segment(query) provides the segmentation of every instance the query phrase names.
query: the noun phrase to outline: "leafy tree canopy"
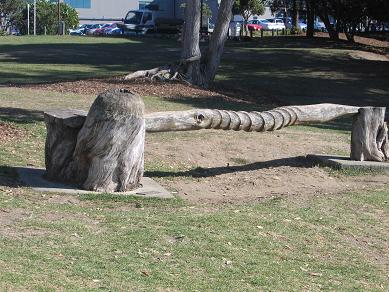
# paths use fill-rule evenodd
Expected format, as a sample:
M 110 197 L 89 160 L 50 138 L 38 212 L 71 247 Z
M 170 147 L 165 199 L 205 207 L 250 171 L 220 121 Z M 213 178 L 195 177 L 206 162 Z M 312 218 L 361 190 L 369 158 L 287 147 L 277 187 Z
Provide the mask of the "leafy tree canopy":
M 234 6 L 233 9 L 234 13 L 241 15 L 242 15 L 246 22 L 252 15 L 260 15 L 264 13 L 265 8 L 264 1 L 260 0 L 235 0 Z
M 56 34 L 58 31 L 57 4 L 49 1 L 43 0 L 38 0 L 36 9 L 37 13 L 37 34 L 44 34 L 46 27 L 46 34 Z M 72 28 L 77 26 L 79 22 L 78 14 L 76 10 L 72 7 L 65 3 L 60 3 L 61 21 L 65 21 L 65 28 Z M 15 17 L 17 25 L 20 30 L 22 34 L 27 34 L 27 9 L 26 7 Z M 34 26 L 33 25 L 33 18 L 31 13 L 30 16 L 30 27 Z M 31 7 L 31 11 L 34 9 Z

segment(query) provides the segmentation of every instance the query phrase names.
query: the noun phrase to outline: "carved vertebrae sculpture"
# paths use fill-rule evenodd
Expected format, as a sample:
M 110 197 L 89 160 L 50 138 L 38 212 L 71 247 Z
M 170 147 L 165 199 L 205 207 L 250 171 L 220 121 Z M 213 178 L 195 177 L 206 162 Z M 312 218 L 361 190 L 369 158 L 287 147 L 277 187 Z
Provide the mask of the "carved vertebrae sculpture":
M 194 118 L 198 124 L 203 124 L 205 128 L 229 130 L 241 130 L 249 132 L 253 131 L 260 132 L 277 130 L 295 124 L 297 120 L 297 114 L 293 108 L 286 108 L 284 109 L 278 109 L 261 112 L 252 112 L 217 110 L 210 110 L 209 114 L 207 113 L 211 118 L 207 120 L 206 116 L 202 113 L 194 115 Z
M 199 109 L 179 112 L 163 112 L 150 114 L 146 116 L 146 129 L 148 132 L 179 131 L 203 129 L 241 130 L 250 132 L 252 131 L 259 132 L 279 130 L 285 127 L 298 124 L 326 122 L 334 119 L 338 117 L 358 113 L 358 107 L 330 104 L 320 104 L 318 105 L 294 106 L 282 107 L 267 111 L 261 112 L 228 111 L 224 110 Z
M 339 117 L 354 115 L 353 130 L 351 148 L 351 159 L 358 160 L 387 161 L 389 157 L 389 147 L 388 128 L 384 121 L 385 113 L 385 108 L 363 108 L 333 104 L 324 104 L 282 107 L 262 112 L 253 112 L 200 109 L 172 112 L 160 112 L 144 115 L 144 105 L 140 97 L 124 90 L 112 90 L 99 95 L 93 104 L 88 114 L 81 111 L 57 111 L 44 113 L 47 126 L 46 157 L 47 178 L 67 182 L 77 182 L 82 188 L 89 190 L 110 192 L 115 191 L 126 191 L 137 187 L 143 174 L 144 145 L 145 131 L 150 132 L 182 131 L 206 129 L 239 130 L 261 132 L 278 130 L 291 125 L 328 122 Z

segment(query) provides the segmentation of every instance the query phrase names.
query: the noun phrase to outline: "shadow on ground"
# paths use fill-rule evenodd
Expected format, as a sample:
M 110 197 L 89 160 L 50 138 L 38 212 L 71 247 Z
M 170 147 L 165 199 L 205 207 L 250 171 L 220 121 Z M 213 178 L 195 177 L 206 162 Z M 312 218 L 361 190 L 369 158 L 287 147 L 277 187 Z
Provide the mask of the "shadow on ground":
M 0 165 L 0 186 L 11 187 L 15 187 L 19 186 L 19 182 L 17 172 L 15 167 L 11 167 L 3 165 Z
M 144 176 L 151 177 L 193 177 L 195 178 L 212 177 L 220 175 L 240 172 L 244 172 L 285 166 L 294 167 L 303 167 L 308 168 L 313 166 L 313 164 L 303 156 L 299 156 L 295 157 L 285 158 L 261 162 L 257 162 L 243 165 L 229 166 L 222 167 L 204 168 L 198 168 L 186 171 L 146 171 Z
M 43 121 L 43 113 L 42 111 L 32 110 L 17 108 L 4 107 L 0 107 L 0 120 L 17 123 L 20 124 L 24 124 L 33 123 L 37 121 Z

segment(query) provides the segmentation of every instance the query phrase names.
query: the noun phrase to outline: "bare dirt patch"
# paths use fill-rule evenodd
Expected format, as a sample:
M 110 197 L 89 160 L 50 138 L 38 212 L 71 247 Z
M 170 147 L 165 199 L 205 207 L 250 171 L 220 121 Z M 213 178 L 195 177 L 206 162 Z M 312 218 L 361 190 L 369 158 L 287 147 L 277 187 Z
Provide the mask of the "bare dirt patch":
M 21 87 L 26 87 L 34 89 L 62 92 L 62 93 L 69 92 L 77 94 L 98 94 L 109 89 L 118 88 L 122 88 L 137 93 L 142 96 L 175 97 L 194 96 L 192 97 L 205 96 L 213 97 L 218 96 L 224 96 L 226 95 L 209 90 L 199 88 L 176 82 L 160 82 L 156 81 L 152 82 L 147 80 L 125 81 L 118 78 L 109 79 L 105 78 L 103 79 L 95 79 L 83 80 L 46 84 L 18 85 Z
M 349 146 L 344 136 L 326 132 L 306 132 L 289 129 L 274 133 L 260 133 L 218 132 L 214 131 L 198 132 L 193 136 L 177 133 L 161 140 L 157 135 L 149 136 L 146 146 L 146 161 L 151 164 L 158 161 L 165 166 L 166 171 L 151 171 L 145 174 L 158 180 L 161 184 L 170 189 L 177 192 L 177 195 L 193 203 L 232 203 L 256 201 L 272 197 L 293 196 L 305 197 L 314 195 L 338 193 L 387 184 L 389 180 L 388 175 L 344 176 L 334 177 L 328 170 L 313 166 L 304 156 L 311 153 L 347 153 Z
M 21 221 L 27 220 L 31 217 L 33 213 L 23 209 L 19 208 L 8 209 L 0 208 L 0 236 L 12 238 L 21 238 L 37 236 L 42 236 L 48 234 L 48 232 L 42 229 L 34 228 L 30 228 L 28 227 L 24 228 L 18 225 Z
M 350 56 L 355 59 L 365 60 L 374 61 L 382 61 L 386 62 L 389 61 L 389 57 L 384 55 L 374 53 L 370 52 L 360 51 L 350 52 Z
M 151 81 L 147 79 L 142 79 L 130 81 L 126 81 L 119 78 L 103 78 L 99 79 L 92 79 L 54 83 L 36 84 L 13 85 L 17 87 L 42 90 L 89 95 L 96 95 L 110 89 L 125 89 L 143 96 L 154 96 L 170 100 L 178 100 L 186 98 L 197 99 L 215 99 L 224 100 L 227 102 L 251 103 L 255 101 L 257 104 L 275 105 L 279 103 L 276 98 L 266 98 L 246 89 L 241 90 L 237 89 L 216 88 L 205 89 L 178 82 L 169 82 Z
M 365 48 L 374 51 L 374 52 L 379 54 L 388 55 L 389 53 L 389 41 L 381 40 L 371 37 L 355 36 L 354 39 L 356 48 L 359 45 L 365 46 Z M 329 38 L 329 34 L 327 33 L 318 32 L 315 36 Z M 344 33 L 340 33 L 339 35 L 339 39 L 344 41 L 348 41 Z

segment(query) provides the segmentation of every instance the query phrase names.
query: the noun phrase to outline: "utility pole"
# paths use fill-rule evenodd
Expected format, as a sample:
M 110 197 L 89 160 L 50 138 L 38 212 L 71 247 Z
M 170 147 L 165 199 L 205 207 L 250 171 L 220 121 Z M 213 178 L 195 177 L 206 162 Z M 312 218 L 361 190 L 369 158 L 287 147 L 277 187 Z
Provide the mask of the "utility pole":
M 34 0 L 34 36 L 36 36 L 36 0 Z
M 61 35 L 61 25 L 60 20 L 61 22 L 60 11 L 61 13 L 60 8 L 60 0 L 57 0 L 57 8 L 58 24 L 58 35 Z
M 30 35 L 30 4 L 27 4 L 27 35 Z
M 200 35 L 203 31 L 203 0 L 201 0 L 201 3 L 200 10 L 201 8 L 200 13 Z

